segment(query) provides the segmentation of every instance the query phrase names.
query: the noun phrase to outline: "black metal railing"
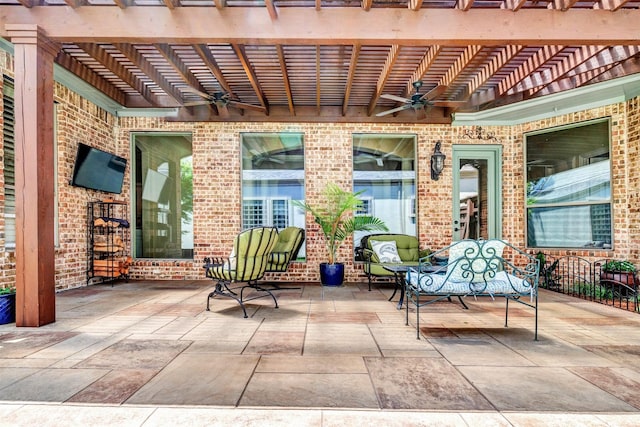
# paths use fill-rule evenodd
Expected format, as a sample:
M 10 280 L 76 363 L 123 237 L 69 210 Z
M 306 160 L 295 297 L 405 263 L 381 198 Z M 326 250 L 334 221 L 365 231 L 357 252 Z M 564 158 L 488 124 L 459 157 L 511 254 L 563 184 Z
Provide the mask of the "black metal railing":
M 639 292 L 640 282 L 634 273 L 614 273 L 603 271 L 603 266 L 608 260 L 604 259 L 593 262 L 583 258 L 575 256 L 554 257 L 545 254 L 541 267 L 539 287 L 553 291 L 604 304 L 630 311 L 640 312 L 640 297 Z

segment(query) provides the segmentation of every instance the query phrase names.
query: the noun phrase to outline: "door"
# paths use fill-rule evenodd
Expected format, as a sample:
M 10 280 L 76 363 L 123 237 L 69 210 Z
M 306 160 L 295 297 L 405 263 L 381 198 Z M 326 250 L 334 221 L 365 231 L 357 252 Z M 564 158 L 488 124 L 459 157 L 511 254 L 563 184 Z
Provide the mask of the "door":
M 453 240 L 501 238 L 502 225 L 501 176 L 501 155 L 502 147 L 498 145 L 453 145 L 453 216 L 452 220 L 453 228 Z

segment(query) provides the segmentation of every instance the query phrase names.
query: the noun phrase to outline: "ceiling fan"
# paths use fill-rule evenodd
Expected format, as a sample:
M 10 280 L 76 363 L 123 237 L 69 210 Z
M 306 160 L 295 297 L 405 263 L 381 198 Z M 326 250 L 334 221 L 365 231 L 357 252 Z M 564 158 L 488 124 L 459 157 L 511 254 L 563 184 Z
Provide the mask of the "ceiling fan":
M 200 96 L 205 99 L 198 101 L 192 101 L 184 102 L 183 106 L 187 107 L 212 104 L 216 107 L 220 115 L 225 118 L 229 117 L 229 113 L 228 106 L 235 107 L 241 109 L 250 109 L 261 112 L 265 111 L 263 107 L 245 103 L 233 99 L 230 93 L 221 91 L 210 94 L 202 92 L 190 87 L 185 89 Z
M 434 106 L 441 107 L 460 107 L 466 103 L 462 101 L 436 101 L 435 99 L 446 91 L 447 86 L 443 85 L 438 85 L 427 93 L 421 94 L 420 89 L 423 84 L 422 80 L 411 83 L 416 92 L 409 98 L 402 97 L 390 94 L 382 94 L 381 97 L 403 103 L 404 105 L 375 114 L 379 117 L 409 109 L 416 111 L 418 120 L 425 119 L 427 110 Z

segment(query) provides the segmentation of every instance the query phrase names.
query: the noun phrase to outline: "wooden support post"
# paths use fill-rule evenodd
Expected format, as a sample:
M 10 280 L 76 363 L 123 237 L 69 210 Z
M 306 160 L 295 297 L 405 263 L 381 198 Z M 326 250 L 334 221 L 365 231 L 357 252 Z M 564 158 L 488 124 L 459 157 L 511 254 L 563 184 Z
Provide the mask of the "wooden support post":
M 37 25 L 7 24 L 5 28 L 14 46 L 15 98 L 15 158 L 16 214 L 16 326 L 35 327 L 55 322 L 55 306 L 54 197 L 54 90 L 53 63 L 60 47 L 47 39 Z

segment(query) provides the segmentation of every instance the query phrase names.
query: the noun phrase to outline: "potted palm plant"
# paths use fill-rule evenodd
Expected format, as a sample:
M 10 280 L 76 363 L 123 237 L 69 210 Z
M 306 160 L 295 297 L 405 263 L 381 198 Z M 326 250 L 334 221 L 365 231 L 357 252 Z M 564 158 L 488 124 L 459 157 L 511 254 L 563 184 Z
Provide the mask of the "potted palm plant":
M 345 191 L 334 183 L 328 183 L 323 192 L 324 202 L 319 206 L 313 206 L 303 201 L 294 201 L 293 204 L 310 213 L 320 228 L 325 241 L 328 257 L 326 262 L 320 264 L 321 284 L 329 286 L 340 286 L 344 280 L 344 264 L 336 261 L 337 251 L 347 237 L 356 231 L 389 231 L 383 220 L 376 217 L 365 215 L 353 215 L 362 205 L 362 200 L 358 197 L 365 191 L 355 192 Z
M 15 322 L 15 297 L 16 295 L 14 286 L 10 286 L 8 287 L 0 288 L 0 325 Z

